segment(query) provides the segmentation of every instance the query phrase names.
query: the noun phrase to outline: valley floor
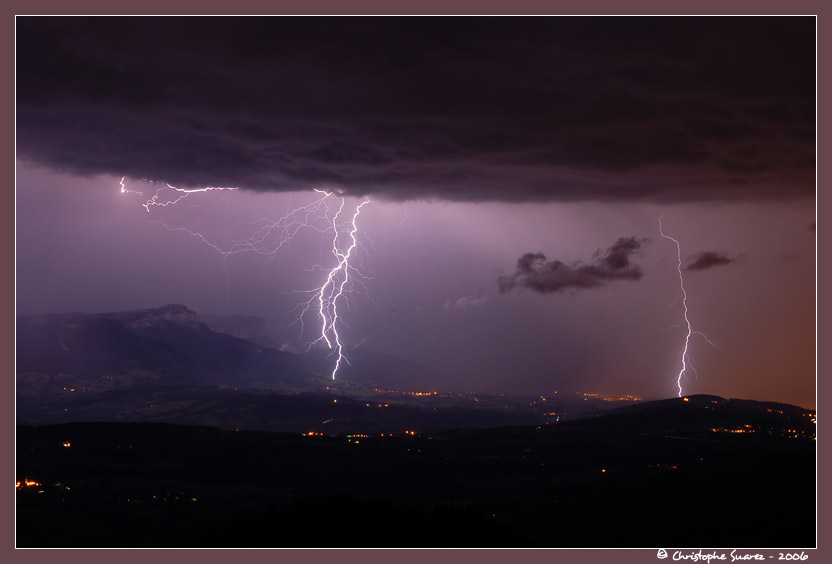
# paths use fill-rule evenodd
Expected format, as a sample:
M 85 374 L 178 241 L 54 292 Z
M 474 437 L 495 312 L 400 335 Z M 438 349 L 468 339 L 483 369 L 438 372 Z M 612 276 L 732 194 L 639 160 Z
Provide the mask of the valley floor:
M 612 416 L 554 425 L 404 435 L 332 436 L 225 431 L 211 428 L 147 423 L 74 423 L 17 429 L 17 547 L 572 547 L 715 547 L 806 548 L 815 546 L 815 441 L 805 437 L 723 433 L 711 429 L 675 433 L 624 424 Z

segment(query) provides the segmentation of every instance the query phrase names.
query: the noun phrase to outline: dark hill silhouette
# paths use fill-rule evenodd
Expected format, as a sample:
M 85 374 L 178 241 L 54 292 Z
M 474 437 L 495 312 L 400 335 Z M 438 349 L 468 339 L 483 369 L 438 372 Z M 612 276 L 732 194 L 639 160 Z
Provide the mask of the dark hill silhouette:
M 788 547 L 793 552 L 816 546 L 816 453 L 814 435 L 800 435 L 795 417 L 812 426 L 813 412 L 790 406 L 775 410 L 770 403 L 696 396 L 687 400 L 672 398 L 557 424 L 409 433 L 401 431 L 360 435 L 268 433 L 149 423 L 77 423 L 17 428 L 17 480 L 32 479 L 43 485 L 17 491 L 18 546 L 331 547 L 438 547 L 442 546 L 641 547 L 649 546 Z M 736 429 L 755 428 L 755 433 L 713 432 L 714 425 L 730 423 Z M 358 413 L 362 406 L 344 400 L 346 412 Z M 305 411 L 303 400 L 283 410 Z M 762 422 L 779 432 L 763 432 Z
M 628 429 L 651 429 L 656 432 L 707 435 L 717 432 L 767 433 L 786 427 L 808 435 L 814 433 L 813 411 L 789 404 L 738 399 L 728 399 L 711 395 L 694 395 L 681 398 L 674 398 L 644 402 L 615 409 L 605 413 L 603 421 L 598 421 L 597 425 Z

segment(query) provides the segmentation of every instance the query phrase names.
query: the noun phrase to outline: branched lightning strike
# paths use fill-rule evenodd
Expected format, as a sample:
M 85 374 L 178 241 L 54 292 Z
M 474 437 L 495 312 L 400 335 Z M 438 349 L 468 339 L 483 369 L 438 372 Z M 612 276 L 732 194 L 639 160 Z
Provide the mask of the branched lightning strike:
M 682 261 L 680 244 L 678 240 L 664 233 L 662 223 L 663 215 L 659 219 L 659 229 L 662 237 L 675 242 L 677 253 L 677 269 L 679 277 L 683 311 L 683 316 L 684 322 L 675 326 L 685 325 L 687 331 L 681 357 L 681 368 L 677 377 L 678 396 L 682 398 L 683 392 L 682 383 L 683 377 L 689 367 L 695 371 L 688 353 L 691 337 L 694 335 L 698 335 L 704 338 L 710 345 L 720 348 L 708 338 L 703 332 L 693 330 L 688 315 L 687 296 L 682 271 Z
M 315 189 L 320 197 L 308 204 L 289 211 L 277 221 L 265 218 L 249 222 L 255 229 L 250 238 L 232 241 L 225 248 L 212 242 L 200 232 L 184 227 L 173 227 L 158 221 L 151 221 L 173 232 L 184 232 L 199 240 L 209 248 L 217 252 L 224 261 L 231 255 L 249 252 L 267 256 L 266 264 L 275 258 L 282 247 L 303 229 L 311 229 L 323 235 L 332 233 L 331 252 L 337 263 L 330 270 L 319 264 L 312 270 L 328 271 L 324 284 L 311 290 L 297 293 L 313 294 L 310 299 L 298 305 L 291 313 L 295 313 L 294 323 L 299 323 L 304 334 L 304 317 L 315 308 L 321 323 L 320 336 L 307 345 L 307 350 L 322 340 L 336 358 L 331 375 L 333 381 L 342 362 L 348 362 L 338 328 L 343 322 L 338 313 L 339 301 L 345 302 L 353 284 L 358 284 L 366 290 L 363 281 L 370 279 L 354 263 L 356 258 L 362 265 L 364 260 L 353 252 L 359 247 L 357 220 L 362 207 L 370 201 L 362 201 L 355 209 L 350 221 L 338 223 L 347 202 L 342 197 L 336 214 L 330 219 L 329 199 L 334 193 Z M 238 189 L 227 187 L 212 187 L 185 189 L 166 184 L 166 187 L 157 189 L 153 197 L 142 205 L 149 214 L 151 207 L 166 207 L 175 205 L 194 193 L 231 190 Z M 123 177 L 120 182 L 121 193 L 143 194 L 138 191 L 127 189 Z M 177 193 L 167 200 L 162 199 L 163 192 L 169 190 Z M 341 244 L 341 239 L 346 239 L 348 243 Z
M 193 193 L 199 193 L 213 191 L 237 190 L 239 188 L 233 187 L 208 187 L 192 189 L 185 189 L 166 184 L 166 188 L 165 187 L 157 189 L 152 198 L 146 202 L 143 206 L 149 214 L 151 206 L 168 207 L 166 206 L 174 205 L 187 197 Z M 175 199 L 166 201 L 159 201 L 160 194 L 167 188 L 180 194 Z M 122 192 L 125 192 L 123 182 L 124 178 L 122 178 Z

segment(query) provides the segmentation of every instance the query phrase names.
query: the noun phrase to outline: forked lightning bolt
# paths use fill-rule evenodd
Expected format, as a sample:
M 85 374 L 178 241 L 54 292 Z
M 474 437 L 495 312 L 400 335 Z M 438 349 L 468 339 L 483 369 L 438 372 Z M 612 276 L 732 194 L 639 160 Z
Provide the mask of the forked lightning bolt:
M 338 327 L 341 322 L 338 310 L 339 301 L 348 303 L 346 293 L 354 282 L 361 285 L 368 277 L 350 261 L 355 258 L 353 252 L 359 247 L 357 236 L 358 231 L 357 222 L 361 209 L 370 201 L 366 200 L 357 205 L 350 221 L 339 223 L 339 218 L 344 211 L 345 201 L 342 196 L 339 208 L 331 220 L 332 242 L 331 253 L 335 260 L 335 265 L 329 270 L 325 281 L 322 286 L 304 292 L 312 297 L 295 307 L 295 322 L 300 324 L 303 333 L 303 321 L 308 312 L 316 309 L 320 322 L 320 336 L 307 345 L 309 349 L 322 340 L 337 358 L 330 377 L 334 380 L 343 361 L 349 363 L 344 353 L 344 349 Z M 349 241 L 340 245 L 342 231 L 346 231 L 344 238 Z M 351 271 L 355 276 L 350 276 Z
M 659 220 L 660 235 L 664 238 L 673 241 L 676 246 L 677 254 L 677 269 L 679 277 L 682 300 L 684 324 L 687 330 L 685 337 L 684 345 L 681 356 L 681 367 L 676 380 L 679 398 L 683 395 L 682 381 L 689 366 L 693 369 L 688 352 L 691 338 L 695 334 L 701 336 L 711 345 L 716 346 L 703 332 L 693 330 L 688 316 L 687 293 L 685 289 L 682 268 L 681 248 L 678 240 L 664 233 L 662 223 L 663 215 Z
M 350 264 L 349 260 L 356 245 L 357 219 L 363 206 L 370 201 L 365 201 L 357 206 L 351 222 L 351 230 L 349 231 L 350 243 L 345 252 L 339 251 L 337 243 L 338 239 L 337 218 L 343 209 L 344 202 L 342 198 L 341 207 L 333 219 L 333 247 L 332 251 L 338 262 L 330 272 L 325 283 L 320 289 L 318 296 L 319 306 L 319 313 L 322 323 L 321 335 L 329 348 L 333 350 L 333 343 L 326 334 L 331 331 L 333 336 L 336 360 L 331 376 L 333 380 L 344 357 L 343 352 L 343 347 L 337 327 L 338 319 L 338 300 L 343 296 L 345 287 L 349 281 Z M 328 297 L 325 296 L 329 287 Z M 340 277 L 340 284 L 336 281 Z
M 333 381 L 342 362 L 347 362 L 338 326 L 343 323 L 339 316 L 338 305 L 347 299 L 346 295 L 354 282 L 360 285 L 368 278 L 350 260 L 356 258 L 354 252 L 359 246 L 357 220 L 362 207 L 370 201 L 362 201 L 355 209 L 350 221 L 339 221 L 346 203 L 342 196 L 336 214 L 330 219 L 329 198 L 334 194 L 323 190 L 316 190 L 320 197 L 309 204 L 290 211 L 278 220 L 260 219 L 251 223 L 257 227 L 252 235 L 247 239 L 233 241 L 224 248 L 212 242 L 200 232 L 183 227 L 172 227 L 160 222 L 155 222 L 171 231 L 182 231 L 198 239 L 225 259 L 234 254 L 250 252 L 268 256 L 268 262 L 275 258 L 279 250 L 303 229 L 308 228 L 323 234 L 333 233 L 331 252 L 336 264 L 328 270 L 321 265 L 316 266 L 315 270 L 327 271 L 327 276 L 323 285 L 303 293 L 314 294 L 311 298 L 297 307 L 300 311 L 293 322 L 300 323 L 303 335 L 303 319 L 313 308 L 313 304 L 317 301 L 317 314 L 320 319 L 320 336 L 308 344 L 308 349 L 322 340 L 336 357 L 331 376 Z M 237 190 L 229 187 L 212 187 L 185 189 L 166 184 L 166 187 L 157 189 L 152 198 L 141 205 L 149 212 L 151 207 L 166 207 L 175 205 L 192 194 L 216 191 Z M 120 182 L 121 192 L 142 195 L 141 191 L 126 189 L 124 176 Z M 163 199 L 163 194 L 168 191 L 174 191 L 168 199 Z M 347 239 L 348 243 L 342 243 L 341 238 Z

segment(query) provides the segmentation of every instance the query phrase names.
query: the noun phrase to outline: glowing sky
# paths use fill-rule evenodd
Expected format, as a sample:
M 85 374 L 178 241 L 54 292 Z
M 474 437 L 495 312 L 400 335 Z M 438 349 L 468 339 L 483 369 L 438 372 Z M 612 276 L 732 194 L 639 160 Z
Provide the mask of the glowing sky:
M 108 311 L 182 302 L 198 312 L 241 313 L 264 316 L 277 342 L 295 347 L 298 329 L 286 324 L 286 314 L 298 300 L 288 292 L 321 284 L 310 268 L 326 249 L 319 237 L 301 237 L 266 266 L 261 256 L 234 256 L 225 261 L 193 237 L 169 231 L 147 219 L 198 228 L 220 243 L 239 237 L 251 219 L 282 216 L 289 206 L 311 202 L 313 187 L 344 190 L 354 206 L 362 195 L 372 200 L 361 212 L 361 227 L 373 241 L 371 300 L 357 299 L 344 343 L 415 359 L 441 372 L 455 388 L 526 392 L 569 390 L 632 393 L 648 397 L 673 396 L 683 340 L 675 246 L 658 234 L 658 217 L 681 245 L 691 321 L 721 347 L 694 340 L 691 348 L 699 379 L 688 378 L 685 392 L 782 401 L 815 407 L 814 19 L 808 18 L 510 18 L 478 19 L 18 18 L 17 312 Z M 183 186 L 240 186 L 240 191 L 195 195 L 184 208 L 144 211 L 143 199 L 119 192 L 119 181 L 124 174 L 138 187 L 144 177 Z

